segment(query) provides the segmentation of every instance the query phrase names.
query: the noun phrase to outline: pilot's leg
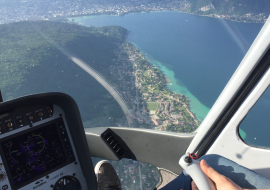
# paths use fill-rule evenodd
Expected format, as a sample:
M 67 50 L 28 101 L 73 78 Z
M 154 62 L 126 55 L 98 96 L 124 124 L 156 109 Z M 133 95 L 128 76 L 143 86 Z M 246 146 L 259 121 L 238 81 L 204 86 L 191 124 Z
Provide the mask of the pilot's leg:
M 221 156 L 212 154 L 213 155 L 208 155 L 202 156 L 199 160 L 205 159 L 209 166 L 210 166 L 216 170 L 216 171 L 225 176 L 229 178 L 242 188 L 249 189 L 268 189 L 270 186 L 270 180 L 269 180 L 250 170 L 232 161 Z M 189 177 L 184 176 L 182 172 L 176 179 L 172 181 L 160 190 L 179 190 L 181 189 L 186 190 L 190 190 L 191 188 L 191 178 Z
M 185 176 L 182 172 L 177 178 L 172 181 L 162 188 L 159 190 L 182 190 L 180 189 L 187 190 L 191 190 L 191 183 L 192 179 L 188 176 Z M 158 190 L 160 189 L 158 188 L 157 188 Z

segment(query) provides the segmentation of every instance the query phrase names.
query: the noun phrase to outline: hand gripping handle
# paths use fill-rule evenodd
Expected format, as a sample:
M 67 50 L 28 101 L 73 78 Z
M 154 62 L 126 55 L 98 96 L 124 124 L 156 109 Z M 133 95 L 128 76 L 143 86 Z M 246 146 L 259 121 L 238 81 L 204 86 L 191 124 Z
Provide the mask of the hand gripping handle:
M 200 162 L 191 158 L 190 158 L 189 154 L 186 154 L 182 156 L 179 161 L 179 165 L 184 169 L 184 174 L 186 175 L 188 174 L 193 180 L 197 186 L 199 190 L 216 190 L 214 183 L 205 175 L 200 166 Z

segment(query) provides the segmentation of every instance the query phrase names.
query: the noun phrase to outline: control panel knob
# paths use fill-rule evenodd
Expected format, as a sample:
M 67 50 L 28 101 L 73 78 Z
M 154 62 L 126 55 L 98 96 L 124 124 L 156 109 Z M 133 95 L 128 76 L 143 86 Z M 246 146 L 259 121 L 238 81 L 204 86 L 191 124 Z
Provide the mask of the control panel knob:
M 47 112 L 48 114 L 52 114 L 53 113 L 52 109 L 48 109 Z
M 2 171 L 0 173 L 0 182 L 5 180 L 6 178 L 6 173 Z
M 8 126 L 9 128 L 13 126 L 13 123 L 12 122 L 8 122 L 7 124 L 7 128 Z
M 28 118 L 31 122 L 34 118 L 32 115 L 29 115 Z
M 5 176 L 4 174 L 0 174 L 0 180 L 2 180 L 6 177 Z
M 43 117 L 43 113 L 41 112 L 39 112 L 38 115 L 41 119 Z
M 61 178 L 55 183 L 55 184 L 53 188 L 53 190 L 81 190 L 81 186 L 79 180 L 72 176 L 65 176 Z
M 19 124 L 23 124 L 23 120 L 22 119 L 18 119 L 17 121 Z
M 192 163 L 192 159 L 188 156 L 186 157 L 185 157 L 184 161 L 187 163 Z

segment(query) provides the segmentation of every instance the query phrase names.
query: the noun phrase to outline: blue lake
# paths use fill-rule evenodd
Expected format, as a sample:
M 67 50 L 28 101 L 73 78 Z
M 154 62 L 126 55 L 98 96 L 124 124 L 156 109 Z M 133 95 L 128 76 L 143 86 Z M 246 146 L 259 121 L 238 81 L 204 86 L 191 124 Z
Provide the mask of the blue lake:
M 119 25 L 129 30 L 130 34 L 127 40 L 131 42 L 144 53 L 150 62 L 160 68 L 163 72 L 172 82 L 167 86 L 172 91 L 189 96 L 191 111 L 202 121 L 230 78 L 259 32 L 264 24 L 234 22 L 226 20 L 199 16 L 177 12 L 153 12 L 151 13 L 142 13 L 130 14 L 123 16 L 111 16 L 107 15 L 79 17 L 69 19 L 87 26 L 98 26 Z

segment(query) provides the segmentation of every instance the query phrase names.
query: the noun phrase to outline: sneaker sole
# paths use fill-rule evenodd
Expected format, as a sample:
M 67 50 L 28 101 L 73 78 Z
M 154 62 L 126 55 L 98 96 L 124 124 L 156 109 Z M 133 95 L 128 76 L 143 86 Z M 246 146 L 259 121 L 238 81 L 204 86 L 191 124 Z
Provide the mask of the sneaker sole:
M 98 176 L 99 170 L 102 164 L 107 163 L 111 164 L 110 163 L 110 162 L 106 160 L 101 160 L 103 161 L 99 161 L 96 165 L 94 171 L 95 169 L 95 174 L 98 182 Z

